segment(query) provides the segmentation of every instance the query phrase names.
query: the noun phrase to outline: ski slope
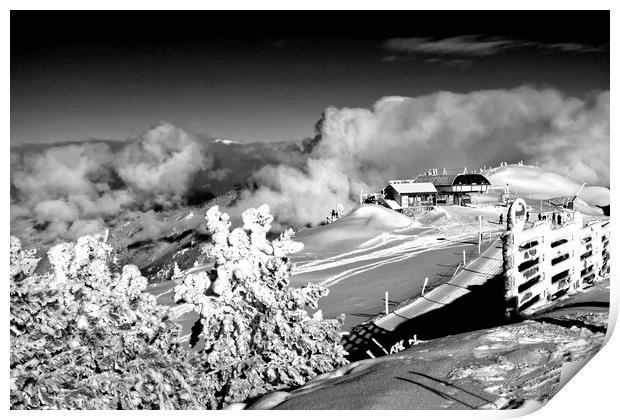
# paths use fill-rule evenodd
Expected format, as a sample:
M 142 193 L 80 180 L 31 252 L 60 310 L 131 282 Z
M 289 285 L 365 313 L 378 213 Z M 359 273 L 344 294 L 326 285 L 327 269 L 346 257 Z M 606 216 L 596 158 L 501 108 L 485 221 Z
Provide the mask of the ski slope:
M 331 292 L 318 303 L 325 317 L 333 318 L 345 312 L 345 330 L 375 316 L 384 310 L 384 293 L 389 292 L 390 305 L 396 305 L 420 293 L 425 279 L 429 277 L 429 286 L 446 281 L 450 278 L 462 258 L 463 250 L 470 258 L 477 250 L 476 239 L 479 227 L 478 216 L 484 215 L 484 232 L 497 235 L 503 228 L 495 221 L 504 208 L 475 209 L 460 207 L 452 207 L 438 210 L 416 221 L 384 207 L 366 204 L 334 223 L 299 233 L 294 239 L 304 244 L 303 251 L 292 255 L 291 259 L 295 264 L 291 281 L 291 287 L 298 287 L 311 282 L 321 284 L 329 288 Z

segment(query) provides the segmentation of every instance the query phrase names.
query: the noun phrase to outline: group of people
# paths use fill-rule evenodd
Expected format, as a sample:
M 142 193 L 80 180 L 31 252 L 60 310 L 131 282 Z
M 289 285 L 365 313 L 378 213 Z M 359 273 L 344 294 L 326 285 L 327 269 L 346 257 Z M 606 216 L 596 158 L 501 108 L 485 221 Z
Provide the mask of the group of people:
M 556 214 L 555 212 L 553 213 L 552 214 L 552 222 L 553 224 L 562 225 L 562 214 Z M 547 220 L 547 215 L 541 215 L 540 212 L 538 216 L 539 220 Z
M 555 225 L 561 225 L 562 223 L 562 214 L 557 214 L 553 213 L 551 216 L 551 222 Z M 543 215 L 542 213 L 538 213 L 538 220 L 547 220 L 547 214 Z M 502 225 L 504 224 L 504 215 L 500 213 L 499 218 L 499 224 Z M 525 221 L 528 222 L 530 221 L 530 213 L 529 211 L 525 213 Z
M 553 224 L 562 225 L 562 215 L 560 214 L 556 214 L 555 211 L 552 215 L 552 222 Z M 547 220 L 547 215 L 544 215 L 540 213 L 538 213 L 538 221 Z M 504 219 L 504 215 L 500 213 L 499 218 L 499 224 L 503 224 Z M 529 220 L 530 215 L 529 211 L 527 212 L 526 213 L 526 222 L 530 221 Z
M 499 219 L 499 224 L 503 224 L 504 216 L 503 214 L 500 214 Z M 530 214 L 528 213 L 530 212 L 526 212 L 526 222 L 529 221 Z M 540 219 L 540 213 L 539 215 L 539 221 Z

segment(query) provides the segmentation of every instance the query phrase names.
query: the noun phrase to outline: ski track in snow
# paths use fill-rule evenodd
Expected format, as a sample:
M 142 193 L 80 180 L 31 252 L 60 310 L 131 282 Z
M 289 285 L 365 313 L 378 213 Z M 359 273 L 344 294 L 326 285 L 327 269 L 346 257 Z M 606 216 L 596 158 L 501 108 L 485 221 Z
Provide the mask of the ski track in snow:
M 358 263 L 356 267 L 344 270 L 335 275 L 328 277 L 320 284 L 327 287 L 333 286 L 343 280 L 377 268 L 385 265 L 400 262 L 424 252 L 464 245 L 456 242 L 472 237 L 472 232 L 458 235 L 450 235 L 450 239 L 438 243 L 441 231 L 436 234 L 427 236 L 419 236 L 414 239 L 403 237 L 399 235 L 383 235 L 385 242 L 380 242 L 376 245 L 368 248 L 364 248 L 313 261 L 296 266 L 293 271 L 293 275 L 304 274 L 312 272 L 328 270 Z M 390 246 L 390 242 L 395 245 Z
M 389 258 L 386 258 L 381 261 L 357 267 L 353 269 L 343 271 L 339 274 L 328 278 L 324 281 L 320 284 L 327 287 L 334 285 L 347 278 L 358 275 L 385 265 L 400 262 L 418 255 L 422 253 L 436 249 L 446 249 L 448 248 L 461 246 L 464 244 L 447 244 L 437 247 L 420 249 L 416 251 L 412 251 L 404 255 L 400 255 Z

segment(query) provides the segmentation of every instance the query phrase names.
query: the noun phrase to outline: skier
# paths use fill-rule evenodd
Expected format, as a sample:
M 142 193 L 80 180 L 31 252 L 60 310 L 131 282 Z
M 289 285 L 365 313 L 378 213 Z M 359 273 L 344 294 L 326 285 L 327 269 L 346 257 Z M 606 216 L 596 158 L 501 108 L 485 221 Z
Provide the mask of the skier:
M 560 225 L 562 224 L 561 219 L 562 221 L 561 217 L 560 213 L 559 215 L 558 213 L 557 220 L 557 224 Z
M 526 212 L 526 222 L 529 221 L 529 216 L 530 216 L 529 212 L 530 211 Z
M 554 212 L 552 215 L 552 223 L 555 224 L 556 224 L 556 215 Z
M 499 224 L 503 224 L 503 214 L 500 214 L 499 219 Z
M 538 213 L 538 220 L 541 221 L 542 220 L 542 216 L 541 213 Z

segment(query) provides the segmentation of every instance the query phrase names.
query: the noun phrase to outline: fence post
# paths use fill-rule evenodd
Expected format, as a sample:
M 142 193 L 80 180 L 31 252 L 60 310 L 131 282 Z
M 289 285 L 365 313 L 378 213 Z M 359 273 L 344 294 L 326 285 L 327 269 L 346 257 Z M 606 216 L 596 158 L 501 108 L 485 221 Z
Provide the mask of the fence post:
M 465 268 L 466 264 L 466 255 L 465 250 L 461 251 L 463 252 L 463 265 Z
M 549 293 L 552 289 L 552 261 L 553 257 L 551 244 L 552 244 L 551 236 L 552 228 L 550 223 L 546 223 L 544 226 L 543 232 L 541 236 L 541 244 L 540 248 L 542 255 L 542 259 L 540 263 L 542 274 L 542 283 L 546 291 L 545 296 L 548 300 L 549 296 Z
M 428 281 L 428 277 L 426 277 L 424 282 L 422 291 L 422 295 L 423 297 L 425 293 L 425 289 L 427 285 Z
M 570 272 L 570 288 L 574 290 L 579 288 L 581 284 L 581 256 L 582 252 L 581 239 L 581 229 L 583 228 L 576 223 L 570 223 L 559 229 L 566 229 L 572 231 L 570 235 L 571 248 L 570 253 L 571 252 L 570 258 L 572 262 Z
M 609 266 L 610 262 L 609 257 L 609 240 L 611 232 L 608 222 L 605 226 L 601 223 L 601 243 L 600 247 L 601 259 L 602 263 L 600 272 L 599 274 L 601 277 L 609 275 Z M 602 241 L 602 237 L 605 237 L 605 241 Z M 606 245 L 602 242 L 607 242 L 607 245 Z
M 516 313 L 518 309 L 518 296 L 516 293 L 516 285 L 514 261 L 514 234 L 512 231 L 508 231 L 501 235 L 502 243 L 503 265 L 504 281 L 505 318 L 509 319 L 512 318 Z
M 371 338 L 372 341 L 387 355 L 389 354 L 387 350 L 374 338 Z
M 516 275 L 518 269 L 515 265 L 515 248 L 519 245 L 515 240 L 515 236 L 521 233 L 525 223 L 526 203 L 521 199 L 517 198 L 510 206 L 507 215 L 506 231 L 501 235 L 502 243 L 504 282 L 505 315 L 507 319 L 512 318 L 518 310 L 519 304 L 519 297 L 516 283 L 517 283 Z

